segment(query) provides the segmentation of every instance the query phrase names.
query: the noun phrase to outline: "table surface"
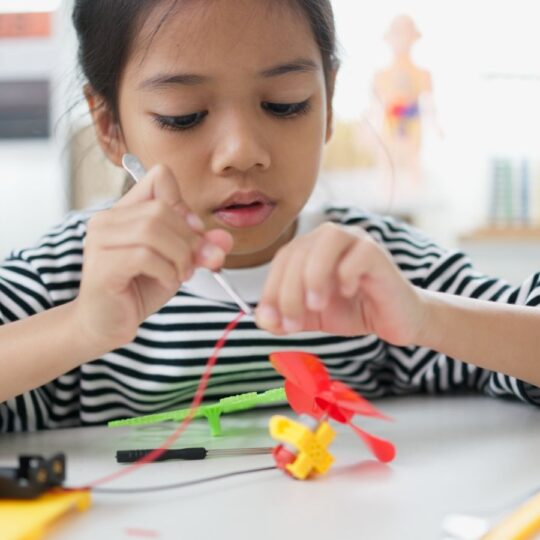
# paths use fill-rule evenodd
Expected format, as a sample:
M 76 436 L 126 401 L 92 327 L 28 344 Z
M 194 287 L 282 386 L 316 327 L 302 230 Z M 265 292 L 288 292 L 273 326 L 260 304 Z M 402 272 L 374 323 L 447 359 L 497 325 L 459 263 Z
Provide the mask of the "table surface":
M 338 435 L 331 447 L 336 462 L 328 474 L 313 481 L 295 481 L 275 469 L 175 490 L 143 494 L 117 495 L 93 494 L 93 506 L 84 513 L 69 515 L 57 523 L 45 538 L 52 540 L 106 540 L 146 538 L 197 540 L 215 538 L 289 539 L 295 536 L 314 539 L 429 540 L 442 538 L 441 525 L 444 516 L 450 513 L 485 515 L 501 509 L 540 486 L 539 460 L 540 436 L 540 410 L 525 404 L 476 396 L 454 397 L 412 397 L 376 401 L 377 408 L 394 418 L 394 423 L 358 418 L 357 424 L 373 433 L 391 440 L 397 446 L 397 458 L 388 466 L 374 461 L 359 439 L 345 426 L 337 425 Z M 0 435 L 0 465 L 15 465 L 18 453 L 38 453 L 48 455 L 61 450 L 67 454 L 68 485 L 82 485 L 119 469 L 114 457 L 116 449 L 157 446 L 175 429 L 173 423 L 110 429 L 105 427 L 68 429 L 42 432 Z M 150 464 L 108 486 L 133 487 L 181 482 L 229 472 L 273 465 L 271 455 L 205 459 L 201 461 L 176 461 Z M 273 446 L 267 430 L 268 419 L 275 410 L 259 410 L 222 417 L 224 436 L 212 439 L 205 420 L 195 420 L 175 446 L 205 446 L 209 448 Z M 279 414 L 292 414 L 286 409 L 280 409 Z

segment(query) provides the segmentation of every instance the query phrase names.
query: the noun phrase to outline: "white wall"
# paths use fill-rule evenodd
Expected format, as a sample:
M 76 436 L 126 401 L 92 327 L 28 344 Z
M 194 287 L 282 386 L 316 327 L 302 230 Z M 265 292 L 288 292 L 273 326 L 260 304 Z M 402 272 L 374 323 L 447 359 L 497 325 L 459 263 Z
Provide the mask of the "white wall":
M 67 20 L 69 13 L 69 6 L 67 0 L 53 18 L 53 37 L 49 39 L 22 40 L 18 39 L 0 40 L 0 79 L 20 79 L 51 78 L 52 98 L 52 126 L 53 136 L 49 139 L 37 140 L 0 140 L 0 260 L 12 249 L 31 245 L 51 226 L 61 219 L 68 207 L 68 199 L 66 175 L 68 156 L 65 139 L 67 112 L 73 101 L 73 93 L 68 97 L 67 88 L 73 89 L 75 47 L 73 34 Z

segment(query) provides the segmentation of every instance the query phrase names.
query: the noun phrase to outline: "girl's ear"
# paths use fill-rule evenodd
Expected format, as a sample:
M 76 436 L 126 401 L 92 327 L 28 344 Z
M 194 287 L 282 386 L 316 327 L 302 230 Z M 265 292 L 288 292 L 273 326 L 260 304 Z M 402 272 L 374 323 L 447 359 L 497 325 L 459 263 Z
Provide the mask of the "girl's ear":
M 334 131 L 333 114 L 333 109 L 331 104 L 328 105 L 327 111 L 326 132 L 325 139 L 325 143 L 329 142 L 332 136 Z
M 333 101 L 337 71 L 335 70 L 331 72 L 327 85 L 327 114 L 326 131 L 325 142 L 328 143 L 332 136 L 334 131 L 333 114 Z
M 126 147 L 120 126 L 109 106 L 102 97 L 95 93 L 89 85 L 85 85 L 83 91 L 88 104 L 98 141 L 107 158 L 116 166 L 121 166 L 122 158 L 123 154 L 126 153 Z

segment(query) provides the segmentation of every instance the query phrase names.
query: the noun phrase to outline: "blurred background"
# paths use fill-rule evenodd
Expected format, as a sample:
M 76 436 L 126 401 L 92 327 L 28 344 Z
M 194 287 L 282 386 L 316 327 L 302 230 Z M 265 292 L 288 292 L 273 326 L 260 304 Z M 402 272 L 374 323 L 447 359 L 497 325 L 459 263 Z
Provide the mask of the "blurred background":
M 396 216 L 417 226 L 441 244 L 466 250 L 481 270 L 517 283 L 540 267 L 540 35 L 538 31 L 537 0 L 489 3 L 469 0 L 386 0 L 382 2 L 334 1 L 342 64 L 335 97 L 336 133 L 327 149 L 319 186 L 311 205 L 328 199 Z M 0 260 L 13 249 L 30 246 L 71 209 L 88 206 L 119 194 L 124 174 L 107 164 L 95 143 L 81 92 L 81 83 L 76 65 L 76 41 L 70 25 L 71 0 L 0 0 Z

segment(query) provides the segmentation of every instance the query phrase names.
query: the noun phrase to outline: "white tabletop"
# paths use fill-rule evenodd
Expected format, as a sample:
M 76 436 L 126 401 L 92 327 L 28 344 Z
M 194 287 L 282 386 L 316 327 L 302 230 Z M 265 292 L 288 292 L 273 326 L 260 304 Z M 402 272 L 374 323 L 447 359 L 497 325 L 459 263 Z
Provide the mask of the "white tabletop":
M 276 470 L 232 478 L 182 489 L 142 495 L 93 495 L 93 505 L 87 512 L 71 515 L 57 524 L 46 538 L 53 540 L 108 540 L 142 538 L 177 539 L 309 539 L 430 540 L 441 538 L 441 521 L 449 512 L 480 514 L 501 508 L 540 486 L 540 410 L 525 404 L 473 396 L 469 397 L 417 397 L 376 401 L 377 408 L 396 419 L 393 423 L 359 419 L 356 424 L 390 440 L 397 446 L 397 458 L 388 466 L 374 461 L 363 445 L 348 428 L 338 425 L 338 435 L 330 448 L 337 461 L 328 474 L 316 480 L 302 482 L 293 480 Z M 62 450 L 67 454 L 68 485 L 80 485 L 119 469 L 114 456 L 117 449 L 156 446 L 174 429 L 171 423 L 135 428 L 83 428 L 34 433 L 0 435 L 0 465 L 15 465 L 18 453 L 42 453 L 46 455 Z M 193 462 L 179 461 L 150 464 L 109 486 L 116 487 L 164 484 L 274 464 L 270 455 L 216 458 Z M 267 433 L 268 409 L 221 417 L 225 435 L 211 438 L 205 419 L 195 421 L 175 446 L 206 446 L 210 448 L 269 446 L 274 444 Z M 138 536 L 128 529 L 141 529 Z

